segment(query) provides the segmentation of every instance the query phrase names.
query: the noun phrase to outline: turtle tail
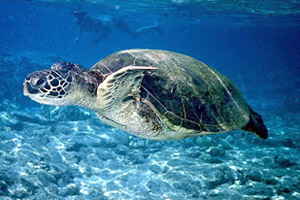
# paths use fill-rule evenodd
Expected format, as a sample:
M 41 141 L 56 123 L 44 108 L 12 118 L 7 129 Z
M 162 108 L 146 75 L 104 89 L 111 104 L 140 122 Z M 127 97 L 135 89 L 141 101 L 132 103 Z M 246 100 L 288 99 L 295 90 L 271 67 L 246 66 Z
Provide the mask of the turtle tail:
M 268 137 L 268 131 L 266 127 L 263 122 L 262 118 L 259 114 L 255 112 L 249 107 L 250 111 L 250 119 L 247 125 L 242 128 L 242 130 L 256 134 L 259 137 L 263 139 L 267 139 Z

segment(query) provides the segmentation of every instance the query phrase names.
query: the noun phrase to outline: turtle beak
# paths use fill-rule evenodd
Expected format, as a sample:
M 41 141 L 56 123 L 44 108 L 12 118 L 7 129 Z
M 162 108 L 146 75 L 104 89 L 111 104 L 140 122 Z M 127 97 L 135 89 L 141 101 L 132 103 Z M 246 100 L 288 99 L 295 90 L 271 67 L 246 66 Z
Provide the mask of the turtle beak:
M 27 84 L 28 84 L 25 80 L 23 83 L 23 94 L 24 96 L 28 96 L 29 95 L 28 91 L 28 87 Z
M 23 92 L 24 96 L 30 96 L 30 95 L 39 93 L 39 90 L 32 87 L 30 83 L 25 80 L 23 84 Z

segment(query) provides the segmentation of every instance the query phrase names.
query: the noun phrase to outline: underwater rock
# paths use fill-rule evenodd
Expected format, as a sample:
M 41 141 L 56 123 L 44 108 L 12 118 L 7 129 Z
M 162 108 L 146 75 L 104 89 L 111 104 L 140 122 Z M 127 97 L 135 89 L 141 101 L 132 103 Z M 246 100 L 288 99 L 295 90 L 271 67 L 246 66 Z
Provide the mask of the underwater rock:
M 13 140 L 11 139 L 16 138 L 15 134 L 10 131 L 0 131 L 0 141 Z M 1 151 L 1 147 L 0 145 L 0 149 Z
M 161 186 L 161 181 L 157 180 L 149 180 L 147 184 L 148 189 L 149 187 L 150 192 L 161 193 L 161 191 L 163 188 Z
M 61 196 L 65 197 L 69 196 L 73 196 L 78 195 L 78 194 L 80 190 L 80 186 L 76 184 L 72 184 L 74 183 L 70 184 L 63 188 L 62 189 L 60 193 Z
M 84 148 L 89 146 L 83 141 L 85 143 L 82 143 L 82 141 L 77 141 L 79 142 L 69 143 L 67 146 L 66 151 L 72 151 L 79 152 L 81 148 Z
M 203 154 L 199 156 L 199 159 L 203 161 L 204 162 L 211 163 L 211 156 L 205 153 L 203 153 Z
M 193 146 L 195 147 L 190 147 L 187 152 L 187 155 L 191 157 L 191 158 L 195 158 L 194 159 L 199 157 L 201 154 L 201 148 L 198 146 Z
M 253 199 L 252 196 L 248 197 L 246 196 L 248 195 L 243 195 L 238 193 L 233 190 L 228 190 L 230 191 L 223 189 L 225 190 L 208 191 L 206 195 L 204 195 L 203 199 L 216 200 L 226 200 L 224 199 L 233 200 L 241 200 L 241 199 L 245 200 L 249 200 Z M 267 198 L 263 198 L 261 199 L 268 200 L 268 198 Z
M 50 129 L 51 132 L 57 134 L 63 134 L 68 135 L 73 133 L 74 131 L 75 130 L 66 125 L 55 124 L 51 126 Z
M 201 160 L 204 162 L 209 163 L 213 163 L 218 164 L 224 162 L 218 157 L 212 156 L 206 153 L 204 153 L 200 155 L 199 158 Z
M 22 185 L 30 195 L 36 194 L 35 193 L 38 188 L 38 184 L 35 181 L 33 177 L 27 176 L 21 176 L 20 178 L 20 182 Z
M 276 192 L 279 196 L 280 195 L 286 196 L 287 200 L 289 198 L 288 195 L 289 194 L 291 194 L 296 191 L 300 191 L 300 180 L 295 178 L 296 177 L 291 177 L 287 178 L 284 178 L 284 183 L 281 183 L 279 186 L 279 187 Z
M 82 157 L 75 151 L 62 151 L 61 154 L 67 161 L 70 165 L 70 163 L 74 164 L 78 164 L 82 159 Z
M 220 144 L 224 150 L 232 150 L 233 148 L 231 144 L 225 140 L 221 140 L 220 143 Z
M 5 189 L 6 188 L 8 187 L 6 186 L 10 186 L 14 184 L 14 180 L 13 177 L 9 176 L 9 173 L 5 170 L 1 168 L 0 167 L 1 172 L 0 175 L 0 179 L 2 187 Z M 5 187 L 2 185 L 3 184 L 5 184 Z
M 101 147 L 110 148 L 116 148 L 118 145 L 117 140 L 116 142 L 114 138 L 108 138 L 104 137 L 106 138 L 101 138 L 101 142 L 100 145 Z
M 44 171 L 38 171 L 37 174 L 37 176 L 39 180 L 43 185 L 44 186 L 48 186 L 49 183 L 56 183 L 56 181 L 57 181 L 55 177 L 49 173 L 48 173 Z
M 48 187 L 47 185 L 47 191 L 46 195 L 48 195 L 51 197 L 43 197 L 46 199 L 57 198 L 55 199 L 59 198 L 59 189 L 56 184 L 52 183 L 49 183 Z
M 46 118 L 51 121 L 53 121 L 51 120 L 59 122 L 62 121 L 73 121 L 86 120 L 91 118 L 92 116 L 91 111 L 88 111 L 82 108 L 81 108 L 74 106 L 66 106 L 62 107 L 48 106 L 42 105 L 41 108 L 41 114 Z
M 169 168 L 166 164 L 166 166 L 163 166 L 162 169 L 162 173 L 166 173 L 170 171 L 170 166 Z
M 12 131 L 10 130 L 18 131 L 22 131 L 24 128 L 24 123 L 21 123 L 23 122 L 18 120 L 6 113 L 1 113 L 0 122 L 0 123 L 2 126 L 0 127 L 0 131 Z
M 212 138 L 208 136 L 204 137 L 196 137 L 196 139 L 195 144 L 201 147 L 209 147 L 216 146 L 216 144 L 214 140 L 212 140 Z
M 279 196 L 280 195 L 288 194 L 292 192 L 288 187 L 284 187 L 280 189 L 276 192 Z
M 99 155 L 93 154 L 89 154 L 91 155 L 87 155 L 88 164 L 93 167 L 98 167 L 101 162 L 102 162 L 98 156 Z
M 133 164 L 141 164 L 145 163 L 145 160 L 143 156 L 141 155 L 136 155 L 133 159 L 131 156 L 131 160 Z
M 108 200 L 108 197 L 104 196 L 103 190 L 101 186 L 99 185 L 95 185 L 93 186 L 87 189 L 89 190 L 87 190 L 88 196 L 85 198 L 91 198 L 91 200 L 95 200 L 99 199 L 104 200 Z
M 287 168 L 285 167 L 290 167 L 295 165 L 297 164 L 290 161 L 290 160 L 282 156 L 275 156 L 274 158 L 274 162 L 280 166 L 278 167 Z
M 94 175 L 94 171 L 91 166 L 87 165 L 85 165 L 84 172 L 83 174 L 87 177 L 90 177 Z
M 274 162 L 274 158 L 273 160 L 270 156 L 264 156 L 261 160 L 263 164 L 267 167 L 274 167 L 275 166 Z
M 149 166 L 149 170 L 150 170 L 156 174 L 157 174 L 161 173 L 162 169 L 161 171 L 161 167 L 155 164 Z
M 130 141 L 129 136 L 128 134 L 115 128 L 112 128 L 112 133 L 108 133 L 110 137 L 114 138 L 114 142 L 115 140 L 117 144 L 120 145 L 129 146 Z
M 271 171 L 271 173 L 267 173 L 263 174 L 262 178 L 262 182 L 266 184 L 267 185 L 276 185 L 278 184 L 278 180 L 276 180 L 274 175 Z
M 118 160 L 109 160 L 107 164 L 107 166 L 109 169 L 117 171 L 118 170 L 122 170 L 124 168 L 124 164 L 120 161 Z
M 216 171 L 214 172 L 210 173 L 212 174 L 207 175 L 208 179 L 206 183 L 206 187 L 210 189 L 213 189 L 222 184 L 226 183 L 226 178 L 224 177 L 222 172 L 220 171 Z
M 114 148 L 115 153 L 119 154 L 118 155 L 124 156 L 128 153 L 126 152 L 130 152 L 129 148 L 127 146 L 119 145 L 118 144 L 118 148 Z
M 296 148 L 297 146 L 293 140 L 292 138 L 284 138 L 282 142 L 284 146 L 292 148 Z
M 167 160 L 169 161 L 167 162 L 169 166 L 174 167 L 180 166 L 184 166 L 186 162 L 187 161 L 184 161 L 178 158 L 174 158 L 174 159 Z
M 70 183 L 73 178 L 72 174 L 70 172 L 70 168 L 64 164 L 57 162 L 51 162 L 50 165 L 52 172 L 52 174 L 55 178 L 57 180 L 61 179 L 62 180 L 56 182 L 60 183 L 58 182 L 66 183 Z
M 209 174 L 204 174 L 204 175 L 206 178 L 205 183 L 205 187 L 209 189 L 213 189 L 220 186 L 221 185 L 227 183 L 225 184 L 230 184 L 234 183 L 236 179 L 235 178 L 234 172 L 228 167 L 224 165 L 220 165 L 220 166 L 210 171 L 207 171 L 205 172 Z
M 99 175 L 102 179 L 107 180 L 109 179 L 111 174 L 110 171 L 111 170 L 105 169 L 103 170 L 99 173 Z
M 116 159 L 115 158 L 114 154 L 110 153 L 109 151 L 105 149 L 105 150 L 100 149 L 98 154 L 100 159 L 103 161 L 112 160 Z
M 42 116 L 36 115 L 30 115 L 26 113 L 22 112 L 16 112 L 12 113 L 13 115 L 14 116 L 15 116 L 17 120 L 24 122 L 39 124 L 43 124 L 47 125 L 51 123 L 52 122 L 47 119 L 40 117 Z
M 211 147 L 209 150 L 209 154 L 212 156 L 218 156 L 222 157 L 225 156 L 225 150 L 221 147 L 223 146 L 219 145 L 216 147 Z
M 115 191 L 120 189 L 120 186 L 119 186 L 114 182 L 111 181 L 106 184 L 107 189 L 111 191 Z
M 131 147 L 129 148 L 140 149 L 146 149 L 148 145 L 146 140 L 138 138 L 136 138 L 132 140 L 129 145 Z
M 274 195 L 274 191 L 272 187 L 269 186 L 262 183 L 259 183 L 257 182 L 251 186 L 248 186 L 244 188 L 243 192 L 244 194 L 254 196 L 254 195 L 258 196 L 262 196 L 271 197 Z
M 255 169 L 251 169 L 251 170 L 244 172 L 246 176 L 247 179 L 250 180 L 258 182 L 261 182 L 262 180 L 262 176 L 263 176 L 260 171 L 259 171 Z
M 9 195 L 9 190 L 8 192 L 7 186 L 5 182 L 6 181 L 0 180 L 0 196 L 5 196 Z
M 22 188 L 18 189 L 20 188 L 17 189 L 14 191 L 13 192 L 11 195 L 12 198 L 15 199 L 23 199 L 29 197 L 30 194 L 25 190 Z
M 176 188 L 175 192 L 182 194 L 182 197 L 179 199 L 191 199 L 198 198 L 199 196 L 199 191 L 202 191 L 202 184 L 198 181 L 193 181 L 192 179 L 187 178 L 177 181 L 173 184 L 174 188 Z M 176 190 L 178 190 L 177 192 Z

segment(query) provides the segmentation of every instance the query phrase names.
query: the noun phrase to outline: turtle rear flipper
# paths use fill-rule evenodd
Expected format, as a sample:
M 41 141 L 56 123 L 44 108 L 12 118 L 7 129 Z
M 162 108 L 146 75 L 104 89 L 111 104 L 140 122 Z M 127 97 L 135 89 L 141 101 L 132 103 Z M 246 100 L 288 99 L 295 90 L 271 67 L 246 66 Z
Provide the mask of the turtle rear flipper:
M 249 107 L 250 111 L 250 119 L 247 125 L 242 128 L 242 130 L 256 134 L 259 137 L 263 139 L 267 139 L 268 137 L 268 131 L 266 127 L 263 122 L 262 118 L 259 114 L 255 112 Z

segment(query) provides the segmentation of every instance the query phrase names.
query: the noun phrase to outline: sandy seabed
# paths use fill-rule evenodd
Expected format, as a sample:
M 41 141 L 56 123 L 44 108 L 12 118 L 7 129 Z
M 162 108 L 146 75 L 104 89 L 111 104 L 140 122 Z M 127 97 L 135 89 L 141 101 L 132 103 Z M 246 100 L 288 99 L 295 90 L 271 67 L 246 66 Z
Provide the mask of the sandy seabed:
M 97 200 L 112 199 L 156 199 L 171 200 L 200 199 L 300 199 L 300 138 L 299 134 L 300 126 L 300 116 L 296 114 L 274 114 L 266 109 L 261 112 L 269 129 L 269 139 L 262 140 L 253 135 L 239 131 L 176 141 L 168 141 L 160 142 L 141 139 L 104 124 L 91 112 L 75 107 L 55 107 L 45 106 L 23 110 L 4 100 L 0 112 L 0 199 L 93 199 Z

